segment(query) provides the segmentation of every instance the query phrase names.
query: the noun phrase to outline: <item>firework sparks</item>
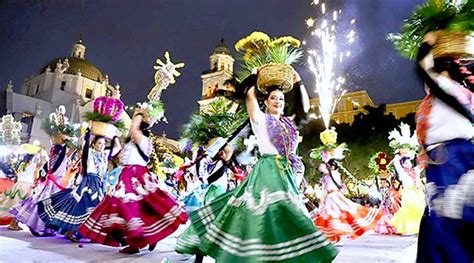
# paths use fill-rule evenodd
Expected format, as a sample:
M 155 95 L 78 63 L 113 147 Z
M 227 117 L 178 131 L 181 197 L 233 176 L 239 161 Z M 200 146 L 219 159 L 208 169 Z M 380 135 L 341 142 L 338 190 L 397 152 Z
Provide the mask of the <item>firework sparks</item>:
M 341 10 L 328 12 L 325 2 L 313 1 L 310 5 L 316 5 L 320 4 L 321 8 L 321 17 L 319 25 L 316 27 L 316 20 L 309 17 L 306 21 L 308 28 L 314 28 L 310 34 L 315 37 L 318 48 L 309 50 L 308 62 L 309 67 L 315 78 L 315 90 L 319 98 L 319 107 L 320 115 L 327 129 L 329 126 L 330 118 L 339 100 L 347 92 L 342 87 L 345 83 L 345 79 L 336 72 L 339 63 L 342 63 L 345 57 L 351 56 L 351 51 L 339 51 L 336 43 L 341 43 L 337 39 L 338 18 L 341 16 Z M 349 44 L 354 42 L 356 33 L 354 30 L 350 30 L 344 37 Z M 355 19 L 350 20 L 350 26 L 355 25 Z M 309 26 L 308 21 L 313 23 Z M 310 44 L 306 42 L 306 47 Z
M 311 18 L 306 19 L 305 22 L 308 28 L 310 28 L 314 26 L 316 21 L 316 20 L 310 17 Z

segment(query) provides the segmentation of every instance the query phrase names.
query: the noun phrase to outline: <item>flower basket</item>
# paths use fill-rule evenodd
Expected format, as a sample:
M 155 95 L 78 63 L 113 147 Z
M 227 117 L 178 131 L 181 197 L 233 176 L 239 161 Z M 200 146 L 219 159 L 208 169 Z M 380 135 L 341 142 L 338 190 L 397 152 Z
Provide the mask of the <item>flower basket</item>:
M 111 139 L 115 136 L 119 134 L 118 130 L 114 125 L 104 122 L 95 121 L 91 121 L 90 125 L 91 129 L 91 133 L 98 136 L 102 136 Z
M 453 57 L 458 58 L 469 57 L 474 55 L 474 35 L 461 32 L 448 32 L 443 30 L 439 32 L 437 40 L 432 49 L 433 56 L 434 58 L 445 57 Z
M 62 135 L 53 135 L 55 136 L 51 136 L 51 141 L 53 145 L 60 144 L 58 145 L 63 144 L 64 144 L 65 140 L 64 141 L 64 136 Z
M 280 86 L 284 93 L 291 91 L 294 81 L 295 77 L 294 70 L 291 66 L 287 64 L 275 63 L 269 63 L 259 69 L 257 83 L 258 89 L 262 92 L 266 94 L 267 92 L 267 88 L 271 86 Z

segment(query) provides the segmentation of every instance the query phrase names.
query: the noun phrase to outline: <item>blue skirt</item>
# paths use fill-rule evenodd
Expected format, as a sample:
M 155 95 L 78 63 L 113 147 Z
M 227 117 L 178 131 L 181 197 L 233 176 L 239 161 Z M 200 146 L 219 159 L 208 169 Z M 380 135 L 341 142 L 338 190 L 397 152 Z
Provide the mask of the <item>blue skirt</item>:
M 474 235 L 474 144 L 469 140 L 454 139 L 428 152 L 429 157 L 434 162 L 426 168 L 428 205 L 422 218 L 419 234 L 417 262 L 454 262 L 461 263 L 474 261 L 474 247 L 471 240 Z
M 59 234 L 64 234 L 69 231 L 75 232 L 79 227 L 89 216 L 102 199 L 103 195 L 101 180 L 98 176 L 99 175 L 88 173 L 77 187 L 69 188 L 56 193 L 52 195 L 48 198 L 38 202 L 38 213 L 42 221 L 45 222 L 48 227 L 56 230 Z

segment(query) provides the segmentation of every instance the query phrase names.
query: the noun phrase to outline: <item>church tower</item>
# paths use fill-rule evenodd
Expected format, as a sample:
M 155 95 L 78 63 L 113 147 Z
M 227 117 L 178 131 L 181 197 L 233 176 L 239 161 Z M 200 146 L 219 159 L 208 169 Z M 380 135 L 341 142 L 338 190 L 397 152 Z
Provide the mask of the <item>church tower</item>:
M 214 53 L 209 57 L 210 63 L 210 70 L 204 71 L 201 76 L 202 82 L 202 93 L 201 100 L 197 102 L 200 104 L 200 109 L 203 110 L 208 104 L 214 100 L 219 96 L 224 95 L 226 91 L 229 91 L 230 87 L 226 85 L 224 85 L 225 81 L 231 79 L 233 76 L 233 72 L 234 58 L 232 57 L 228 48 L 224 43 L 222 38 L 221 41 L 215 48 Z
M 86 45 L 83 43 L 82 36 L 73 46 L 71 54 L 71 57 L 83 59 L 85 59 Z

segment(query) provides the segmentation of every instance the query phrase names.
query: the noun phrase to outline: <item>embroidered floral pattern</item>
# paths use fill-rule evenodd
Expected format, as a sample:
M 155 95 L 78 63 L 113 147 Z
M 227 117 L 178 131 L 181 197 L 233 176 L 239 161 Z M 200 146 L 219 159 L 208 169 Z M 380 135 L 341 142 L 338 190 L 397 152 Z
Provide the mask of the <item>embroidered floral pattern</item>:
M 278 151 L 280 155 L 285 156 L 289 159 L 296 174 L 301 175 L 304 171 L 304 166 L 302 162 L 300 157 L 296 155 L 296 150 L 298 142 L 298 132 L 293 122 L 290 118 L 281 116 L 279 120 L 270 114 L 266 114 L 266 120 L 267 128 L 271 142 L 275 146 Z

